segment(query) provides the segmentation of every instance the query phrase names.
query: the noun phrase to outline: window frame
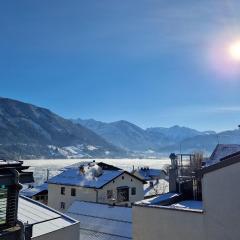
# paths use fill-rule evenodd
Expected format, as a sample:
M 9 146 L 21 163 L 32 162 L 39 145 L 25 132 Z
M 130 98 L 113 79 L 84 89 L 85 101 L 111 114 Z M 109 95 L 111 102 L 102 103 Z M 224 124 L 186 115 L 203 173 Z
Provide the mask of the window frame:
M 65 187 L 61 187 L 61 191 L 60 189 L 61 195 L 65 195 L 66 190 Z
M 137 190 L 136 187 L 132 187 L 131 190 L 131 195 L 135 196 L 137 191 L 135 190 Z
M 66 206 L 66 203 L 64 202 L 60 202 L 60 209 L 65 210 Z
M 111 190 L 107 190 L 107 198 L 108 200 L 113 198 L 113 190 L 109 189 Z
M 76 196 L 76 188 L 71 188 L 71 196 L 74 197 Z

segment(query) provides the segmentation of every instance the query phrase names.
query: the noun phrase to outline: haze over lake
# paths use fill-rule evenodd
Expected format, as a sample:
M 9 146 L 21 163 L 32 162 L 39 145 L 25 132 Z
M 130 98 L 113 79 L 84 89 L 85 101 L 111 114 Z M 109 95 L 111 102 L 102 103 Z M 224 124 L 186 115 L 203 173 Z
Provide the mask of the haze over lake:
M 159 169 L 163 168 L 164 165 L 169 164 L 170 164 L 170 160 L 167 158 L 163 158 L 165 159 L 54 159 L 28 160 L 24 160 L 24 165 L 26 165 L 30 166 L 30 171 L 33 171 L 34 173 L 35 184 L 38 185 L 42 183 L 47 180 L 47 170 L 49 170 L 49 177 L 52 177 L 56 175 L 63 168 L 72 164 L 85 161 L 90 161 L 94 160 L 98 162 L 98 161 L 102 161 L 108 164 L 114 165 L 127 171 L 131 171 L 134 165 L 135 168 L 146 166 L 153 168 Z

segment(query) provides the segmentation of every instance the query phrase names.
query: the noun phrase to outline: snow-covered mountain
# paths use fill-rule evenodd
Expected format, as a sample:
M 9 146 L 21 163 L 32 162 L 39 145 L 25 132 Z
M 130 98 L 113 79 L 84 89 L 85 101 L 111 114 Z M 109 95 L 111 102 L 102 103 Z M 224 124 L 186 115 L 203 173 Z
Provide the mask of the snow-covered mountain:
M 47 109 L 41 108 L 33 105 L 10 99 L 0 98 L 0 159 L 33 158 L 55 158 L 78 157 L 107 157 L 120 156 L 124 155 L 124 151 L 112 145 L 92 131 L 85 127 L 79 124 L 75 124 L 53 113 Z
M 175 126 L 168 128 L 159 127 L 143 129 L 127 121 L 120 121 L 109 123 L 100 122 L 93 119 L 85 120 L 78 119 L 73 121 L 81 123 L 84 126 L 92 130 L 101 136 L 109 142 L 115 145 L 138 154 L 142 153 L 142 156 L 163 155 L 167 155 L 171 152 L 178 152 L 180 151 L 188 153 L 196 151 L 202 151 L 210 154 L 218 143 L 227 144 L 240 144 L 240 130 L 225 131 L 218 133 L 211 131 L 203 131 L 203 132 L 193 129 L 179 126 Z
M 93 119 L 87 120 L 78 119 L 73 122 L 77 122 L 97 133 L 109 142 L 117 146 L 125 149 L 130 151 L 137 152 L 165 153 L 167 154 L 172 151 L 177 151 L 177 152 L 181 149 L 187 152 L 197 150 L 201 150 L 210 152 L 214 147 L 217 143 L 216 138 L 217 134 L 213 131 L 209 131 L 203 132 L 193 129 L 185 127 L 175 126 L 168 128 L 159 127 L 153 128 L 143 129 L 129 122 L 125 121 L 120 121 L 109 123 L 100 122 Z
M 98 121 L 92 119 L 88 120 L 83 120 L 79 119 L 74 121 L 79 123 L 95 132 L 106 140 L 114 145 L 129 151 L 146 151 L 150 149 L 154 149 L 157 148 L 160 141 L 163 142 L 168 140 L 162 135 L 162 139 L 159 135 L 155 142 L 153 137 L 149 134 L 143 129 L 129 122 L 123 120 L 110 123 L 106 123 Z

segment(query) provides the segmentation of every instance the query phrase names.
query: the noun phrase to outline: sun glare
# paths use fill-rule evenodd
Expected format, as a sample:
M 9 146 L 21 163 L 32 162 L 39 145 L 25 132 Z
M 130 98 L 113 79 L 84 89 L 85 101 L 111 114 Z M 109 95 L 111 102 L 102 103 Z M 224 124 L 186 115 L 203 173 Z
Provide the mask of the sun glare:
M 238 61 L 240 62 L 240 41 L 232 43 L 229 47 L 229 52 L 230 56 L 233 60 Z

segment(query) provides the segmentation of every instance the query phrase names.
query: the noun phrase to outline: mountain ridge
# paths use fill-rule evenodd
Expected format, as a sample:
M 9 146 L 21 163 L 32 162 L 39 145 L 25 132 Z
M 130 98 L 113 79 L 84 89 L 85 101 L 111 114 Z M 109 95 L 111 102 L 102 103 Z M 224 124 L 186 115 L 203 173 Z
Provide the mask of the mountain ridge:
M 28 158 L 29 152 L 31 157 L 47 157 L 58 158 L 83 156 L 88 157 L 102 156 L 100 157 L 112 156 L 112 152 L 116 155 L 123 153 L 123 151 L 109 143 L 94 132 L 87 128 L 79 124 L 75 124 L 71 121 L 63 118 L 47 109 L 43 108 L 16 100 L 0 97 L 0 104 L 0 158 Z M 74 150 L 70 150 L 69 146 L 76 149 Z M 73 153 L 75 150 L 76 156 Z
M 211 152 L 218 143 L 233 143 L 240 144 L 240 130 L 229 130 L 218 133 L 214 131 L 200 131 L 190 128 L 177 125 L 168 128 L 164 127 L 155 127 L 143 129 L 134 124 L 124 120 L 114 122 L 106 123 L 94 120 L 95 119 L 86 120 L 78 119 L 73 122 L 78 122 L 94 131 L 105 139 L 109 142 L 117 146 L 121 146 L 126 150 L 136 152 L 141 151 L 143 152 L 152 151 L 157 153 L 168 154 L 171 152 L 178 152 L 183 151 L 185 152 L 202 151 L 208 154 Z M 133 125 L 135 130 L 138 129 L 138 134 L 139 135 L 135 134 L 135 144 L 129 144 L 131 140 L 126 139 L 129 135 L 129 130 Z M 117 129 L 112 128 L 112 126 L 118 126 Z M 125 138 L 121 138 L 123 134 Z M 121 131 L 120 134 L 117 132 Z

